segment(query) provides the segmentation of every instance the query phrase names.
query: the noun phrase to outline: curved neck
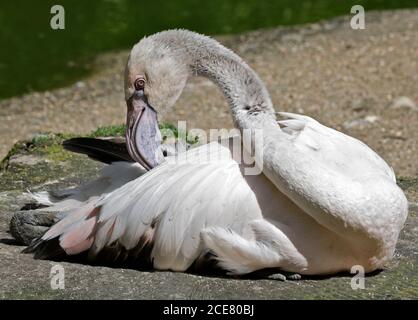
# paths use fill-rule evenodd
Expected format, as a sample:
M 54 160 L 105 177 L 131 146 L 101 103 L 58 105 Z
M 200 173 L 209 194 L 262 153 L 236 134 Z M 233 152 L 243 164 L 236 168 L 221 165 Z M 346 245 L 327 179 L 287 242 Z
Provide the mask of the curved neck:
M 257 128 L 263 128 L 277 122 L 270 97 L 263 83 L 252 69 L 234 53 L 221 47 L 222 50 L 215 50 L 196 60 L 191 69 L 197 74 L 208 78 L 218 85 L 224 94 L 230 107 L 235 125 L 240 129 Z
M 235 125 L 241 129 L 277 127 L 275 112 L 267 90 L 263 83 L 257 75 L 240 57 L 211 38 L 191 32 L 183 30 L 177 30 L 176 37 L 170 37 L 170 46 L 176 45 L 175 53 L 183 63 L 186 61 L 192 75 L 200 75 L 208 78 L 218 85 L 226 97 L 230 107 Z

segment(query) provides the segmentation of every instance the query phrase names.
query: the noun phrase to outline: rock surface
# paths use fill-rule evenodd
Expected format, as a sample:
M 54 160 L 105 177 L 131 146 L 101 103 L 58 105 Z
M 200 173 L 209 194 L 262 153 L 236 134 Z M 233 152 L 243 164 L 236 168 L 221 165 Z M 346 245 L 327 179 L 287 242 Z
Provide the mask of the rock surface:
M 50 270 L 58 262 L 35 260 L 31 255 L 20 253 L 24 247 L 17 245 L 8 232 L 9 222 L 14 212 L 18 211 L 30 201 L 24 191 L 50 190 L 74 185 L 90 179 L 96 175 L 101 165 L 85 157 L 68 153 L 59 148 L 55 142 L 51 143 L 33 145 L 29 143 L 16 145 L 8 160 L 4 161 L 0 173 L 0 298 L 37 299 L 113 299 L 117 298 L 128 299 L 205 299 L 313 299 L 380 298 L 385 299 L 418 298 L 418 272 L 417 265 L 418 251 L 418 177 L 400 179 L 399 183 L 406 192 L 411 204 L 410 214 L 399 241 L 395 259 L 388 265 L 388 269 L 378 274 L 365 278 L 365 289 L 352 290 L 350 275 L 323 279 L 306 279 L 299 281 L 282 282 L 270 280 L 256 280 L 201 276 L 181 273 L 141 271 L 126 269 L 119 269 L 64 262 L 59 263 L 65 270 L 65 289 L 51 290 Z
M 49 273 L 56 262 L 34 260 L 31 255 L 21 254 L 22 247 L 17 245 L 8 232 L 10 217 L 29 201 L 24 192 L 56 188 L 78 184 L 96 175 L 101 165 L 84 157 L 64 152 L 53 138 L 44 144 L 18 143 L 0 165 L 0 298 L 34 299 L 38 298 L 93 299 L 135 298 L 162 299 L 180 298 L 251 299 L 381 298 L 385 299 L 418 298 L 418 164 L 416 157 L 418 150 L 418 112 L 409 107 L 391 108 L 398 97 L 406 97 L 414 103 L 418 102 L 417 82 L 418 78 L 418 9 L 379 13 L 367 13 L 367 29 L 358 31 L 349 30 L 349 16 L 327 22 L 294 28 L 280 28 L 231 37 L 221 37 L 220 40 L 244 57 L 256 70 L 269 87 L 277 110 L 306 113 L 329 125 L 361 139 L 370 145 L 386 159 L 400 176 L 399 184 L 404 189 L 411 204 L 409 217 L 400 238 L 394 259 L 383 272 L 366 278 L 365 289 L 352 290 L 350 276 L 284 282 L 197 276 L 190 274 L 166 272 L 148 272 L 126 269 L 117 269 L 62 262 L 65 272 L 65 290 L 51 290 Z M 27 137 L 39 131 L 51 130 L 84 133 L 100 125 L 123 122 L 124 112 L 122 85 L 122 74 L 127 52 L 105 55 L 97 60 L 98 72 L 74 86 L 43 93 L 36 93 L 0 102 L 0 143 L 3 156 L 16 140 Z M 189 83 L 173 114 L 165 116 L 169 120 L 188 119 L 188 127 L 215 128 L 232 126 L 223 97 L 208 80 L 196 79 Z

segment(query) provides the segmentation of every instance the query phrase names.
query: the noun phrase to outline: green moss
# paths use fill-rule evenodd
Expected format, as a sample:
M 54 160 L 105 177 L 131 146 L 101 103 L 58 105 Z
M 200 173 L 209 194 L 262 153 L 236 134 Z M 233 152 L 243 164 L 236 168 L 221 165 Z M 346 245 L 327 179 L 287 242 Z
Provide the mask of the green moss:
M 126 127 L 125 125 L 110 125 L 112 126 L 108 126 L 100 127 L 94 131 L 88 136 L 92 137 L 100 137 L 119 136 L 124 136 Z
M 399 177 L 397 182 L 400 187 L 404 190 L 412 189 L 417 190 L 418 190 L 418 178 L 416 177 L 412 178 L 410 177 Z
M 397 181 L 398 185 L 403 189 L 409 201 L 416 202 L 418 202 L 418 177 L 399 177 Z
M 29 147 L 36 148 L 50 146 L 58 144 L 61 144 L 64 140 L 72 138 L 76 136 L 77 135 L 72 134 L 68 134 L 58 133 L 57 134 L 51 133 L 40 133 L 42 134 L 37 134 L 29 143 Z
M 4 159 L 0 162 L 0 171 L 7 169 L 9 161 L 10 158 L 14 155 L 18 153 L 25 148 L 24 143 L 20 142 L 17 142 L 8 153 Z
M 159 124 L 159 128 L 162 134 L 163 141 L 171 137 L 183 139 L 185 139 L 189 144 L 193 144 L 198 142 L 198 136 L 190 136 L 187 132 L 183 132 L 174 125 L 170 123 L 163 122 Z M 98 137 L 121 136 L 125 135 L 126 126 L 122 124 L 123 125 L 115 125 L 100 127 L 87 136 L 91 137 Z
M 74 154 L 65 150 L 62 146 L 63 141 L 80 135 L 75 134 L 51 133 L 41 133 L 36 135 L 29 141 L 22 141 L 15 144 L 4 159 L 0 163 L 0 171 L 7 169 L 11 157 L 16 154 L 22 154 L 29 153 L 41 156 L 45 156 L 45 158 L 54 162 L 59 162 L 67 160 L 74 156 Z M 176 139 L 181 139 L 185 140 L 190 144 L 194 144 L 198 142 L 198 136 L 191 136 L 187 133 L 177 129 L 177 127 L 170 123 L 161 123 L 159 126 L 162 134 L 163 140 L 173 137 Z M 123 123 L 122 125 L 113 125 L 100 127 L 86 136 L 90 137 L 99 137 L 124 136 L 126 127 Z
M 60 145 L 53 145 L 42 149 L 37 149 L 33 151 L 22 150 L 19 155 L 27 155 L 35 156 L 40 160 L 35 163 L 30 165 L 24 163 L 12 162 L 4 170 L 0 170 L 0 190 L 23 190 L 32 189 L 37 186 L 43 185 L 48 182 L 53 181 L 58 181 L 65 177 L 65 181 L 71 184 L 74 178 L 76 184 L 80 184 L 80 179 L 86 177 L 93 177 L 103 165 L 96 161 L 86 161 L 86 157 L 65 151 Z M 74 168 L 77 168 L 75 175 Z
M 168 140 L 166 139 L 174 138 L 182 140 L 185 140 L 187 143 L 192 145 L 198 142 L 198 136 L 191 136 L 188 132 L 184 132 L 184 130 L 180 130 L 174 125 L 170 123 L 163 123 L 159 124 L 159 129 L 160 129 L 163 141 Z
M 49 160 L 56 161 L 54 162 L 64 161 L 72 157 L 73 154 L 65 150 L 64 149 L 61 145 L 53 145 L 45 148 L 40 152 L 44 152 Z
M 34 154 L 44 156 L 49 160 L 56 162 L 64 161 L 71 158 L 73 154 L 65 150 L 62 146 L 62 142 L 67 139 L 75 136 L 71 134 L 53 134 L 49 133 L 47 134 L 42 134 L 36 135 L 28 145 L 28 150 Z
M 164 122 L 159 124 L 159 128 L 161 132 L 163 141 L 170 138 L 181 139 L 185 140 L 190 144 L 194 144 L 198 142 L 198 136 L 191 136 L 188 133 L 178 129 L 175 125 L 170 123 Z M 87 136 L 92 137 L 99 137 L 120 136 L 125 136 L 126 125 L 113 125 L 111 126 L 100 127 Z

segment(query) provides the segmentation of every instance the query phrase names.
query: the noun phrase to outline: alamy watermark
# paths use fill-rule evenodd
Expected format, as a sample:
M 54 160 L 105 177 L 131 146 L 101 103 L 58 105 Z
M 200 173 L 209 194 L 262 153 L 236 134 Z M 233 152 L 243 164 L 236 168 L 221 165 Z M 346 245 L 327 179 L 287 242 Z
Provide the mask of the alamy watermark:
M 352 274 L 356 274 L 351 278 L 351 282 L 350 284 L 352 289 L 355 290 L 361 289 L 365 289 L 365 270 L 363 266 L 359 265 L 354 265 L 353 267 L 352 265 L 350 272 Z
M 61 5 L 55 5 L 51 7 L 50 12 L 53 15 L 50 20 L 50 27 L 54 30 L 64 30 L 65 28 L 65 10 L 63 6 Z
M 263 150 L 264 140 L 263 129 L 214 129 L 205 130 L 195 128 L 187 130 L 187 121 L 178 121 L 177 125 L 176 132 L 168 128 L 161 129 L 161 137 L 155 137 L 162 140 L 161 148 L 156 152 L 159 153 L 169 147 L 171 151 L 168 155 L 171 163 L 212 163 L 228 161 L 232 159 L 242 167 L 244 175 L 256 175 L 261 174 L 263 167 Z M 189 141 L 197 141 L 198 146 L 208 145 L 198 150 L 200 155 L 196 156 L 196 152 L 187 153 L 187 146 Z
M 63 266 L 59 264 L 56 264 L 51 268 L 50 273 L 50 285 L 52 290 L 61 290 L 65 289 L 65 270 Z
M 362 30 L 366 28 L 365 21 L 365 11 L 363 6 L 359 5 L 354 5 L 351 9 L 351 13 L 356 15 L 351 18 L 350 23 L 351 28 L 355 30 Z
M 65 30 L 65 11 L 64 6 L 60 5 L 53 5 L 50 10 L 50 13 L 53 15 L 50 20 L 50 25 L 53 30 Z M 355 14 L 350 21 L 350 27 L 355 30 L 362 30 L 366 28 L 365 21 L 365 8 L 361 5 L 355 5 L 351 7 L 350 13 Z

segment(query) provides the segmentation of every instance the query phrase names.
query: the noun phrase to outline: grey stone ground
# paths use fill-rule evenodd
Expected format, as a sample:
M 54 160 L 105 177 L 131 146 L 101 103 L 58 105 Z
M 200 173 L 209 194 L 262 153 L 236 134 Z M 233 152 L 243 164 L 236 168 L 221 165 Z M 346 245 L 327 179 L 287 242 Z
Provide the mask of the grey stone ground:
M 100 165 L 79 155 L 72 155 L 59 149 L 54 145 L 45 147 L 41 146 L 28 148 L 23 145 L 18 145 L 9 160 L 3 162 L 3 168 L 0 172 L 0 298 L 40 299 L 102 299 L 126 298 L 141 299 L 202 298 L 215 299 L 264 299 L 369 298 L 393 299 L 398 298 L 418 298 L 417 244 L 418 240 L 418 205 L 417 201 L 418 185 L 418 178 L 409 178 L 401 179 L 400 183 L 413 203 L 406 226 L 402 233 L 394 261 L 389 264 L 387 270 L 366 279 L 364 290 L 352 290 L 350 284 L 351 278 L 346 276 L 326 279 L 312 279 L 293 282 L 282 282 L 267 280 L 248 280 L 214 277 L 207 277 L 181 273 L 165 272 L 145 272 L 134 270 L 109 268 L 70 263 L 61 263 L 65 271 L 65 290 L 51 290 L 49 277 L 51 268 L 56 262 L 34 260 L 31 255 L 19 253 L 24 248 L 16 245 L 8 232 L 8 223 L 13 213 L 19 210 L 29 200 L 24 194 L 24 190 L 52 189 L 77 184 L 96 175 Z

